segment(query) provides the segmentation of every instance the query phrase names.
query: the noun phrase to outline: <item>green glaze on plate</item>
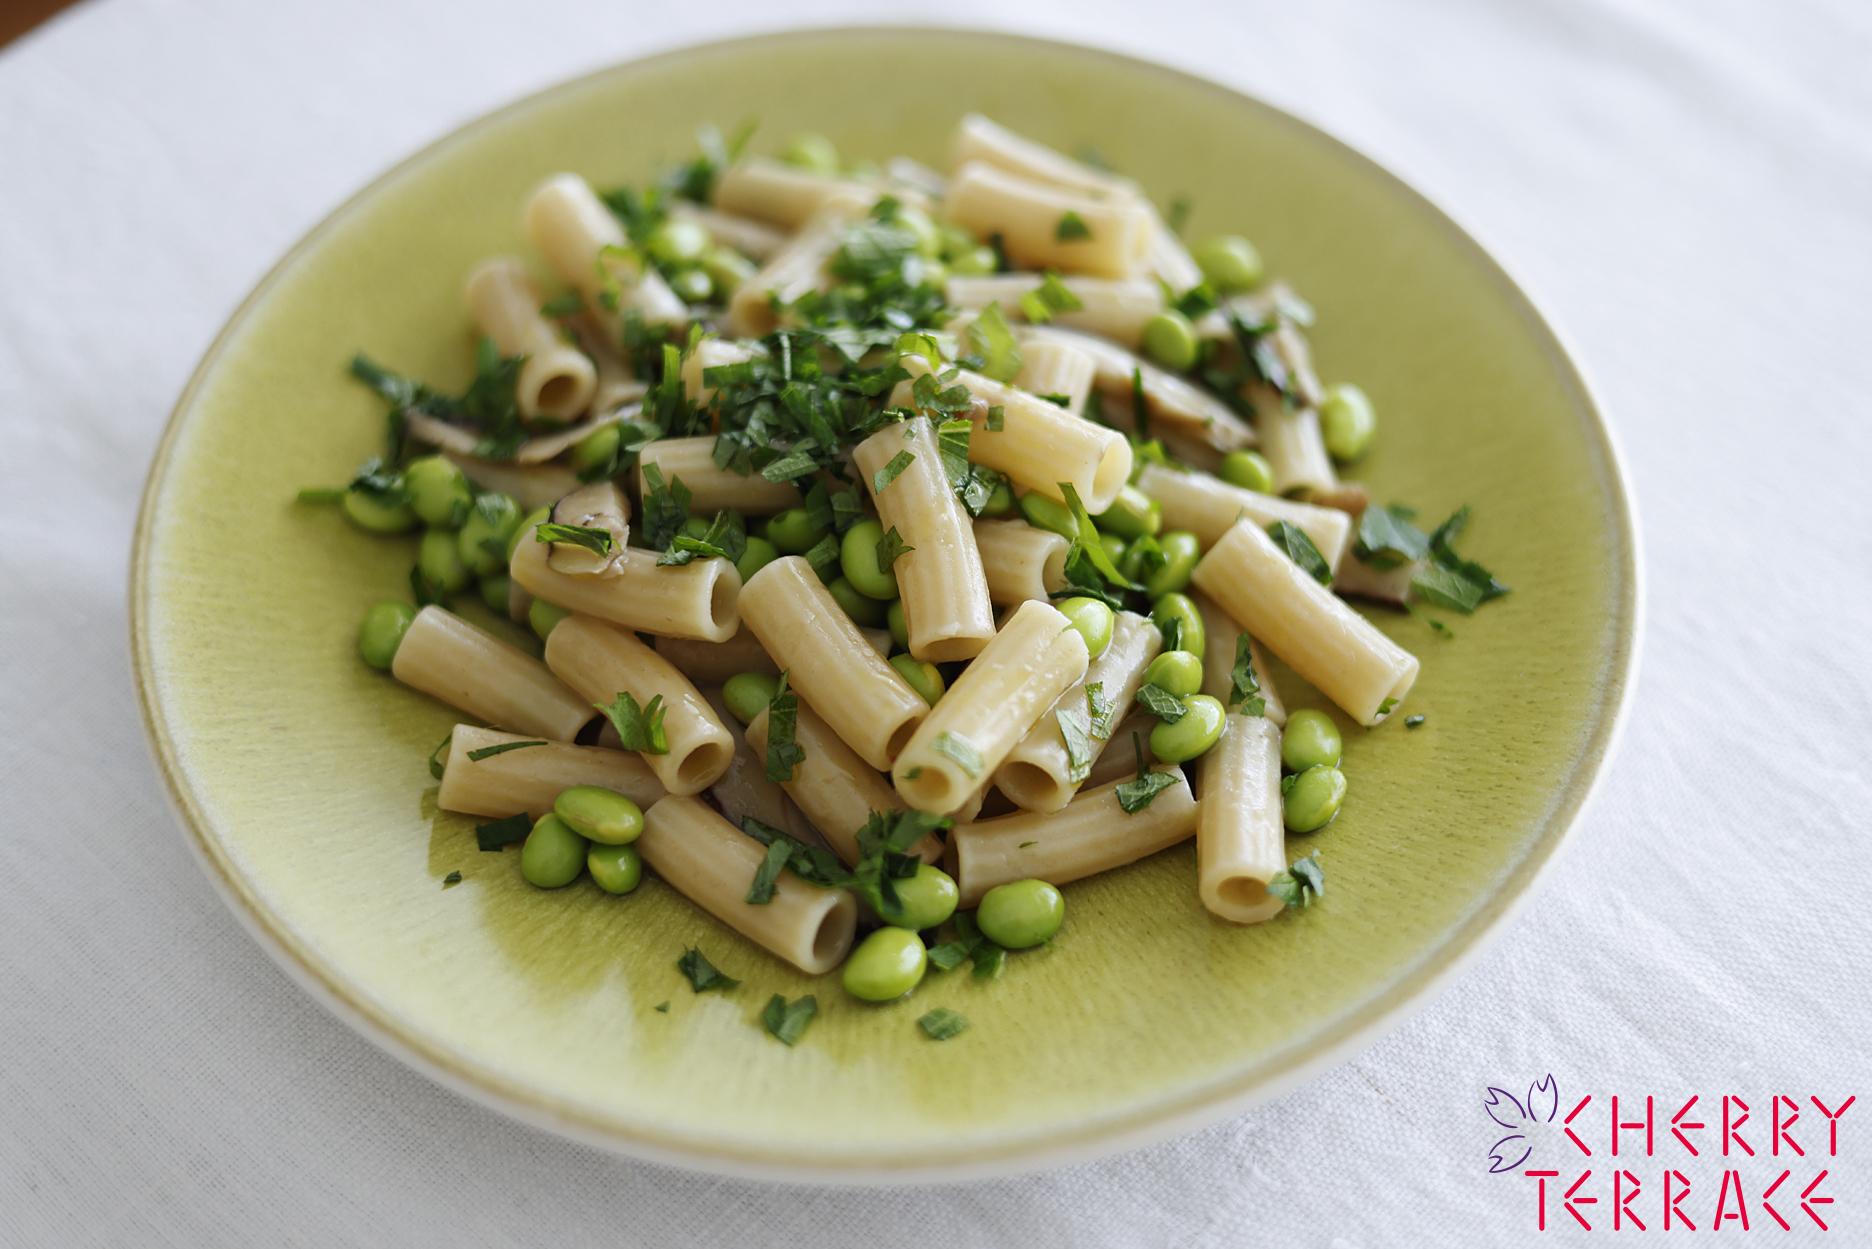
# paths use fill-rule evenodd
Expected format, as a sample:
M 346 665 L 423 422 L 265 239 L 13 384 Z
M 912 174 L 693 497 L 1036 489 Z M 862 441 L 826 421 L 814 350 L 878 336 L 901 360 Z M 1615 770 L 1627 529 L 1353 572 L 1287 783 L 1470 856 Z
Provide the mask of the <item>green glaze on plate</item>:
M 1612 447 L 1580 379 L 1526 299 L 1474 242 L 1416 194 L 1357 154 L 1292 118 L 1218 86 L 1106 53 L 1001 35 L 898 29 L 815 32 L 710 45 L 604 71 L 505 109 L 410 159 L 345 205 L 290 253 L 231 320 L 180 401 L 151 473 L 135 551 L 132 626 L 139 684 L 156 753 L 192 838 L 235 909 L 288 970 L 389 1050 L 454 1086 L 527 1120 L 661 1161 L 767 1176 L 865 1181 L 994 1173 L 1130 1145 L 1219 1115 L 1372 1037 L 1496 922 L 1555 851 L 1606 754 L 1633 665 L 1638 597 L 1632 526 Z M 999 982 L 936 974 L 906 1003 L 868 1007 L 758 951 L 654 881 L 620 899 L 588 883 L 546 894 L 522 884 L 515 853 L 478 853 L 469 819 L 436 813 L 425 759 L 455 714 L 364 667 L 352 649 L 359 614 L 374 599 L 404 596 L 415 543 L 363 536 L 330 509 L 293 505 L 297 488 L 341 483 L 381 437 L 381 406 L 343 371 L 354 349 L 442 383 L 466 379 L 471 336 L 459 289 L 471 264 L 498 251 L 524 252 L 516 221 L 524 193 L 542 176 L 569 167 L 602 185 L 638 180 L 687 153 L 697 124 L 760 119 L 755 150 L 776 149 L 795 128 L 825 131 L 851 155 L 911 154 L 940 165 L 954 116 L 972 108 L 1071 152 L 1089 142 L 1160 197 L 1192 197 L 1191 235 L 1240 228 L 1321 312 L 1315 352 L 1326 381 L 1357 380 L 1383 420 L 1377 449 L 1358 470 L 1380 500 L 1413 501 L 1432 519 L 1467 501 L 1477 515 L 1465 548 L 1515 588 L 1443 640 L 1417 620 L 1382 613 L 1383 628 L 1424 659 L 1408 712 L 1430 717 L 1420 729 L 1348 730 L 1349 801 L 1329 830 L 1290 842 L 1290 858 L 1319 847 L 1329 886 L 1320 906 L 1245 930 L 1210 918 L 1197 901 L 1192 846 L 1067 889 L 1069 921 L 1051 947 L 1011 957 Z M 759 1012 L 774 993 L 819 995 L 821 1015 L 791 1050 L 760 1029 Z M 674 964 L 691 943 L 744 983 L 734 991 L 692 995 Z M 940 97 L 900 91 L 904 65 L 956 66 L 963 80 Z M 969 1017 L 967 1033 L 935 1045 L 915 1021 L 939 1005 Z

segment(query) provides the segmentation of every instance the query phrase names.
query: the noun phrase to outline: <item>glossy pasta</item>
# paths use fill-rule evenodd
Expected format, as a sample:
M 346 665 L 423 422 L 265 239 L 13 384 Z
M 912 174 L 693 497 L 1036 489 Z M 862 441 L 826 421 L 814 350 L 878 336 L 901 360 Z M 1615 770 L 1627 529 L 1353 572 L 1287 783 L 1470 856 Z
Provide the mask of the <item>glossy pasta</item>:
M 395 653 L 391 672 L 399 681 L 492 725 L 553 740 L 571 741 L 597 712 L 568 688 L 542 663 L 519 649 L 479 629 L 446 609 L 431 605 L 417 612 Z
M 624 552 L 610 575 L 599 577 L 566 575 L 550 568 L 547 546 L 528 535 L 520 539 L 509 562 L 513 581 L 533 595 L 557 606 L 619 625 L 661 635 L 720 642 L 733 637 L 740 625 L 737 605 L 741 588 L 739 574 L 722 560 L 697 560 L 681 566 L 660 566 L 655 555 L 635 547 Z
M 457 723 L 451 735 L 436 801 L 441 810 L 498 818 L 522 813 L 536 817 L 549 812 L 558 793 L 573 786 L 592 785 L 614 790 L 647 807 L 666 793 L 649 766 L 636 754 L 613 749 L 551 741 L 530 745 L 515 744 L 540 741 L 520 734 Z M 500 747 L 509 747 L 476 759 L 471 756 Z

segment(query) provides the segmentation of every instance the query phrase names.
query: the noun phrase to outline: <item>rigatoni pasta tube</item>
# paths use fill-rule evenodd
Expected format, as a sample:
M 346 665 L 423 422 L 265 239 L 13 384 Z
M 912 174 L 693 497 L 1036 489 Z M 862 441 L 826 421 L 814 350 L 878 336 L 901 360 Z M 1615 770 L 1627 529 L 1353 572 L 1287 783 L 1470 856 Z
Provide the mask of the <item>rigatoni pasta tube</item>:
M 952 137 L 951 158 L 955 166 L 977 161 L 1038 182 L 1099 196 L 1125 197 L 1139 194 L 1136 182 L 1092 167 L 1007 128 L 982 115 L 970 113 L 961 118 Z
M 1030 811 L 1055 811 L 1066 806 L 1085 779 L 1074 779 L 1059 715 L 1062 711 L 1084 717 L 1089 745 L 1088 770 L 1105 750 L 1119 712 L 1130 705 L 1142 681 L 1144 670 L 1161 650 L 1161 636 L 1150 620 L 1129 611 L 1116 613 L 1107 649 L 1091 663 L 1083 680 L 1068 690 L 1025 736 L 995 773 L 995 785 L 1017 806 Z M 1096 684 L 1106 711 L 1103 734 L 1091 716 L 1087 692 Z
M 1023 520 L 988 520 L 977 520 L 972 529 L 987 582 L 991 603 L 1004 607 L 1029 599 L 1045 599 L 1067 584 L 1064 568 L 1072 546 L 1062 535 L 1036 527 Z
M 989 780 L 1024 736 L 1069 687 L 1084 678 L 1089 663 L 1084 639 L 1063 614 L 1045 602 L 1030 599 L 1016 608 L 985 649 L 959 675 L 923 721 L 892 767 L 892 780 L 898 792 L 911 807 L 940 815 L 956 811 Z
M 563 681 L 593 704 L 610 705 L 619 694 L 628 693 L 646 710 L 653 698 L 662 698 L 662 724 L 667 744 L 667 753 L 643 753 L 644 761 L 671 794 L 696 794 L 718 780 L 728 768 L 734 752 L 734 740 L 703 695 L 677 669 L 632 634 L 592 617 L 575 615 L 560 621 L 547 637 L 545 664 Z
M 1147 206 L 1132 198 L 1095 199 L 1084 193 L 1032 181 L 980 162 L 967 162 L 951 178 L 943 208 L 949 219 L 980 236 L 1000 234 L 1007 257 L 1022 268 L 1059 270 L 1108 277 L 1131 277 L 1141 270 L 1150 247 L 1151 215 Z M 1083 229 L 1062 239 L 1060 225 L 1071 213 Z
M 553 523 L 582 528 L 597 529 L 610 536 L 610 549 L 603 555 L 586 546 L 570 542 L 549 542 L 548 566 L 555 572 L 575 576 L 609 576 L 618 573 L 627 553 L 629 504 L 615 482 L 608 479 L 587 484 L 561 498 L 553 505 L 550 516 Z M 537 533 L 530 533 L 522 540 L 537 540 Z
M 744 622 L 779 667 L 789 674 L 789 686 L 831 726 L 834 732 L 874 769 L 887 769 L 931 707 L 878 653 L 834 599 L 803 556 L 790 556 L 771 561 L 744 585 L 739 603 Z
M 1079 308 L 1052 312 L 1047 323 L 1098 335 L 1133 349 L 1141 343 L 1146 322 L 1165 309 L 1162 288 L 1153 278 L 1105 279 L 1077 275 L 1056 279 L 1078 300 Z M 1010 319 L 1024 316 L 1020 299 L 1040 288 L 1045 276 L 1038 273 L 1012 273 L 976 276 L 951 276 L 946 283 L 947 302 L 956 309 L 978 310 L 997 302 Z
M 655 269 L 634 260 L 623 249 L 625 238 L 619 221 L 578 174 L 562 173 L 549 177 L 534 190 L 523 210 L 523 226 L 530 240 L 560 278 L 577 289 L 590 309 L 615 333 L 620 325 L 619 311 L 629 309 L 653 324 L 675 323 L 687 319 L 687 309 Z
M 753 218 L 708 208 L 679 197 L 672 196 L 663 201 L 669 216 L 675 220 L 692 222 L 703 227 L 715 242 L 724 243 L 757 262 L 763 261 L 782 246 L 788 237 L 786 232 Z
M 729 299 L 728 327 L 739 337 L 754 338 L 767 334 L 780 323 L 779 309 L 825 284 L 825 267 L 840 246 L 848 226 L 863 212 L 868 200 L 835 198 L 822 207 L 797 235 L 770 257 L 760 270 L 743 282 Z
M 741 588 L 739 574 L 726 559 L 700 557 L 685 565 L 659 566 L 655 552 L 629 548 L 615 564 L 615 572 L 602 577 L 570 576 L 550 568 L 545 547 L 529 534 L 518 541 L 509 564 L 513 580 L 531 594 L 565 609 L 654 634 L 723 642 L 732 637 L 740 624 L 736 601 Z
M 721 509 L 735 509 L 750 515 L 768 515 L 800 504 L 800 491 L 790 482 L 771 482 L 757 473 L 745 474 L 718 467 L 713 460 L 714 436 L 658 439 L 644 445 L 639 454 L 640 489 L 645 465 L 655 465 L 667 483 L 679 479 L 690 492 L 690 514 L 707 516 Z
M 1325 445 L 1318 415 L 1314 409 L 1306 407 L 1289 408 L 1269 388 L 1261 387 L 1254 392 L 1255 426 L 1261 449 L 1272 471 L 1276 491 L 1283 494 L 1330 490 L 1337 485 L 1337 477 Z
M 893 567 L 901 598 L 910 654 L 921 660 L 940 662 L 971 658 L 982 650 L 995 631 L 989 591 L 969 516 L 955 496 L 940 454 L 934 429 L 928 419 L 919 417 L 880 429 L 853 449 L 853 461 L 874 501 L 886 532 L 894 527 L 909 549 L 898 556 Z M 880 484 L 879 477 L 888 469 L 896 474 Z
M 1238 522 L 1196 565 L 1194 583 L 1294 670 L 1362 724 L 1374 725 L 1406 696 L 1419 670 L 1418 660 L 1393 642 L 1282 553 L 1261 529 L 1249 521 Z
M 1198 762 L 1199 791 L 1196 829 L 1199 897 L 1206 908 L 1223 919 L 1242 924 L 1263 922 L 1284 910 L 1285 903 L 1268 892 L 1267 883 L 1287 867 L 1280 790 L 1280 732 L 1268 718 L 1230 712 L 1222 738 Z
M 743 672 L 777 674 L 779 670 L 755 636 L 744 627 L 721 643 L 659 636 L 655 643 L 656 650 L 698 685 L 723 683 L 728 678 Z
M 390 672 L 401 682 L 498 727 L 553 740 L 571 741 L 597 712 L 565 685 L 542 663 L 521 650 L 481 630 L 440 606 L 430 605 L 417 612 L 394 655 Z
M 834 853 L 849 866 L 860 858 L 856 835 L 874 811 L 889 812 L 903 809 L 903 802 L 879 772 L 848 747 L 815 712 L 803 705 L 797 709 L 793 742 L 804 752 L 781 787 L 802 810 Z M 747 726 L 746 741 L 763 764 L 767 760 L 769 712 L 764 710 Z M 913 850 L 932 864 L 942 856 L 942 841 L 933 833 Z
M 1200 471 L 1182 471 L 1162 465 L 1147 463 L 1137 477 L 1137 486 L 1161 505 L 1164 529 L 1192 531 L 1205 546 L 1213 546 L 1236 521 L 1245 517 L 1263 528 L 1280 520 L 1296 525 L 1316 545 L 1329 568 L 1338 566 L 1352 539 L 1352 519 L 1343 511 L 1240 488 Z
M 856 899 L 848 891 L 820 888 L 784 871 L 776 881 L 771 900 L 758 906 L 745 901 L 751 881 L 765 856 L 765 848 L 697 798 L 671 795 L 652 805 L 644 814 L 644 829 L 636 844 L 645 862 L 671 887 L 755 943 L 809 974 L 821 974 L 837 967 L 851 947 L 857 915 Z
M 1066 498 L 1060 483 L 1071 484 L 1092 514 L 1105 511 L 1122 491 L 1132 468 L 1133 454 L 1129 441 L 1115 429 L 1089 421 L 1042 398 L 968 370 L 957 370 L 952 384 L 966 388 L 974 401 L 963 415 L 973 423 L 968 452 L 970 461 L 1005 473 L 1018 485 L 1056 500 Z M 896 406 L 914 406 L 913 388 L 905 381 L 894 390 L 891 401 Z M 905 356 L 902 364 L 914 377 L 930 371 L 928 363 L 919 356 Z M 988 417 L 992 407 L 1002 408 L 1001 429 L 989 428 Z
M 867 205 L 877 198 L 876 191 L 861 182 L 811 172 L 771 159 L 755 157 L 738 161 L 717 174 L 711 195 L 715 208 L 784 227 L 789 230 L 799 230 L 827 204 L 854 202 Z
M 734 753 L 728 768 L 709 788 L 707 796 L 729 821 L 741 828 L 748 817 L 809 842 L 815 840 L 816 834 L 809 820 L 787 796 L 780 786 L 767 777 L 763 757 L 743 738 L 736 741 Z M 702 691 L 723 725 L 731 725 L 735 720 L 718 686 Z
M 526 736 L 458 723 L 453 730 L 437 798 L 440 810 L 499 818 L 521 813 L 536 817 L 549 812 L 559 792 L 575 786 L 592 785 L 619 792 L 644 808 L 664 796 L 665 790 L 648 766 L 633 752 L 556 742 L 499 751 L 476 760 L 469 756 L 475 752 L 532 740 Z
M 1141 387 L 1154 433 L 1193 451 L 1179 456 L 1210 468 L 1228 451 L 1253 445 L 1256 441 L 1255 429 L 1221 401 L 1208 392 L 1114 344 L 1084 333 L 1050 326 L 1023 327 L 1016 333 L 1024 351 L 1029 343 L 1048 341 L 1063 342 L 1079 347 L 1093 359 L 1096 371 L 1095 385 L 1101 395 L 1106 418 L 1125 430 L 1133 426 L 1134 387 Z
M 948 857 L 964 908 L 976 905 L 990 888 L 1031 877 L 1060 885 L 1128 864 L 1185 840 L 1196 831 L 1197 805 L 1186 778 L 1174 769 L 1175 783 L 1158 792 L 1148 805 L 1128 815 L 1118 803 L 1116 791 L 1123 779 L 1081 792 L 1062 810 L 1044 813 L 1024 812 L 957 826 L 950 833 Z
M 476 267 L 467 278 L 465 293 L 470 312 L 480 331 L 490 339 L 503 357 L 526 356 L 515 383 L 515 397 L 521 415 L 528 419 L 569 420 L 588 410 L 595 392 L 597 372 L 592 360 L 564 340 L 540 312 L 541 296 L 520 260 L 499 256 Z
M 1065 411 L 1081 415 L 1095 379 L 1096 369 L 1091 357 L 1078 347 L 1060 342 L 1035 342 L 1024 349 L 1021 369 L 1013 381 L 1019 389 L 1052 402 L 1052 395 L 1064 400 Z
M 1414 578 L 1424 567 L 1423 560 L 1408 561 L 1391 568 L 1378 568 L 1359 559 L 1355 553 L 1349 553 L 1334 566 L 1333 590 L 1338 594 L 1369 599 L 1401 607 L 1408 604 Z
M 709 370 L 742 363 L 755 359 L 764 353 L 751 345 L 727 341 L 717 338 L 702 338 L 682 359 L 681 376 L 686 396 L 699 407 L 706 407 L 715 394 L 715 389 L 707 383 Z
M 1246 631 L 1241 624 L 1206 595 L 1199 592 L 1191 596 L 1204 623 L 1205 643 L 1202 692 L 1229 706 L 1233 687 L 1233 674 L 1238 637 Z M 1279 727 L 1287 721 L 1284 702 L 1272 680 L 1265 652 L 1258 642 L 1250 636 L 1250 659 L 1264 705 L 1264 715 Z

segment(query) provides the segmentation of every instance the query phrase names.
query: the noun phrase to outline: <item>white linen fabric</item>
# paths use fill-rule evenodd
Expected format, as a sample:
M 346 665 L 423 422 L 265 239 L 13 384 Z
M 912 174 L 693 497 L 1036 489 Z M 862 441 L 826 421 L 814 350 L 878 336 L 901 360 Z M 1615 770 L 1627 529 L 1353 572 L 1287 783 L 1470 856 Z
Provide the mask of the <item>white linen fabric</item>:
M 1676 1096 L 1740 1094 L 1765 1126 L 1771 1095 L 1858 1097 L 1824 1188 L 1829 1239 L 1781 1195 L 1796 1232 L 1781 1233 L 1749 1195 L 1755 1230 L 1789 1243 L 1872 1243 L 1871 794 L 1864 745 L 1871 738 L 1872 462 L 1872 9 L 1855 0 L 1717 0 L 1238 4 L 953 1 L 941 18 L 1102 43 L 1244 87 L 1321 123 L 1417 182 L 1502 256 L 1567 333 L 1616 423 L 1642 513 L 1649 616 L 1643 668 L 1624 744 L 1565 857 L 1498 942 L 1412 1019 L 1348 1063 L 1251 1112 L 1180 1140 L 1052 1174 L 951 1187 L 876 1191 L 773 1187 L 641 1165 L 519 1126 L 432 1084 L 356 1036 L 286 980 L 229 915 L 188 853 L 148 761 L 126 659 L 127 544 L 144 469 L 174 396 L 229 310 L 281 251 L 351 190 L 415 147 L 493 105 L 597 64 L 755 27 L 901 18 L 904 8 L 815 1 L 658 6 L 555 0 L 530 4 L 90 0 L 0 54 L 0 1141 L 0 1245 L 816 1245 L 1480 1245 L 1589 1241 L 1556 1206 L 1536 1242 L 1532 1181 L 1484 1174 L 1495 1131 L 1480 1097 L 1555 1072 L 1562 1093 Z M 1604 1158 L 1597 1158 L 1591 1220 L 1611 1218 Z M 1685 1206 L 1706 1229 L 1712 1191 Z M 1638 1209 L 1657 1234 L 1651 1188 Z

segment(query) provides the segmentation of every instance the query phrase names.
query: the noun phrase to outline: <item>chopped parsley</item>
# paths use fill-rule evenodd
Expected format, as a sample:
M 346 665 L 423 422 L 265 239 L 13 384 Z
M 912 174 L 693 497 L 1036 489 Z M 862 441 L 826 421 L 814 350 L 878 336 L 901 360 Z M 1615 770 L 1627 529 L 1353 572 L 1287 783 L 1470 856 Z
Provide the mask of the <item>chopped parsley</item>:
M 1117 709 L 1113 700 L 1104 695 L 1103 682 L 1089 682 L 1085 687 L 1090 734 L 1100 742 L 1110 737 L 1113 726 L 1112 722 Z
M 1214 290 L 1206 280 L 1171 298 L 1171 308 L 1194 322 L 1219 307 L 1219 300 Z
M 1414 729 L 1419 727 L 1426 721 L 1427 717 L 1423 714 L 1419 713 L 1407 717 L 1403 723 L 1407 729 Z
M 1140 366 L 1132 368 L 1131 379 L 1131 390 L 1133 427 L 1133 436 L 1138 440 L 1149 440 L 1150 412 Z
M 497 852 L 509 845 L 524 841 L 531 831 L 532 821 L 526 813 L 522 812 L 489 823 L 477 825 L 475 831 L 478 849 L 483 852 Z
M 535 527 L 535 541 L 547 543 L 564 543 L 584 548 L 601 557 L 611 555 L 614 544 L 614 536 L 610 531 L 603 528 L 563 524 L 552 522 L 542 522 Z
M 1287 521 L 1276 521 L 1268 526 L 1267 533 L 1284 553 L 1307 574 L 1322 585 L 1330 585 L 1332 580 L 1331 569 L 1313 542 L 1303 530 Z
M 904 811 L 872 812 L 866 823 L 855 835 L 860 857 L 852 870 L 839 884 L 856 890 L 877 910 L 893 909 L 899 904 L 894 881 L 913 876 L 921 860 L 909 852 L 932 832 L 951 827 L 953 820 L 913 810 Z
M 774 994 L 762 1012 L 762 1023 L 768 1033 L 789 1047 L 793 1046 L 804 1034 L 817 1012 L 816 996 L 808 994 L 790 1003 L 783 995 Z
M 973 964 L 972 974 L 975 979 L 988 980 L 997 978 L 1004 969 L 1006 958 L 1006 949 L 983 938 L 972 954 Z
M 904 541 L 898 529 L 894 525 L 883 534 L 876 546 L 876 557 L 879 568 L 886 571 L 890 571 L 900 556 L 916 549 Z
M 1324 891 L 1324 879 L 1317 851 L 1292 863 L 1288 869 L 1276 874 L 1267 884 L 1267 891 L 1290 907 L 1309 907 Z
M 968 1028 L 969 1023 L 965 1016 L 949 1008 L 939 1007 L 924 1014 L 917 1021 L 919 1028 L 932 1040 L 941 1041 L 953 1038 Z
M 449 749 L 452 741 L 452 729 L 434 749 L 430 754 L 427 761 L 428 770 L 433 778 L 439 780 L 443 778 L 445 769 L 441 757 L 443 753 Z
M 1182 699 L 1159 686 L 1154 684 L 1145 684 L 1139 688 L 1135 701 L 1163 722 L 1173 724 L 1181 720 L 1187 713 L 1187 706 Z
M 1500 582 L 1483 566 L 1457 554 L 1451 546 L 1469 522 L 1472 510 L 1465 504 L 1436 528 L 1429 539 L 1429 563 L 1413 577 L 1412 587 L 1418 596 L 1438 606 L 1468 614 L 1481 604 L 1511 592 L 1509 588 Z
M 1068 761 L 1067 780 L 1074 785 L 1084 781 L 1089 774 L 1093 759 L 1090 716 L 1087 711 L 1067 707 L 1055 713 Z
M 970 957 L 972 947 L 964 940 L 953 940 L 930 947 L 927 955 L 929 962 L 939 970 L 944 971 L 952 970 Z
M 460 883 L 463 879 L 462 873 L 458 870 L 453 870 L 444 877 L 442 884 L 442 888 L 446 890 Z
M 473 454 L 484 459 L 509 460 L 527 436 L 522 426 L 515 387 L 526 356 L 502 357 L 490 339 L 482 338 L 477 345 L 474 377 L 462 395 L 450 395 L 385 368 L 359 352 L 350 362 L 350 373 L 390 404 L 390 441 L 393 451 L 401 449 L 407 414 L 419 413 L 481 435 Z
M 466 756 L 469 761 L 474 762 L 515 750 L 548 745 L 546 740 L 527 740 L 501 743 L 469 751 Z
M 803 555 L 822 581 L 829 581 L 839 575 L 840 547 L 837 539 L 828 533 Z
M 341 502 L 345 496 L 347 490 L 340 488 L 309 487 L 300 489 L 295 496 L 297 502 L 309 504 L 335 504 Z
M 1377 709 L 1376 715 L 1381 718 L 1388 715 L 1398 705 L 1398 700 L 1394 697 L 1386 697 L 1380 704 Z
M 1231 687 L 1227 702 L 1232 706 L 1238 706 L 1241 714 L 1251 716 L 1266 715 L 1266 701 L 1261 692 L 1261 686 L 1254 668 L 1250 635 L 1244 632 L 1237 636 L 1234 662 L 1230 672 Z
M 765 905 L 771 902 L 779 876 L 788 865 L 792 856 L 792 847 L 788 840 L 777 838 L 768 843 L 767 851 L 755 873 L 745 898 L 749 905 Z
M 620 691 L 612 704 L 592 704 L 606 715 L 616 729 L 624 749 L 649 754 L 667 754 L 669 749 L 664 724 L 666 710 L 661 694 L 652 697 L 646 705 L 640 705 L 630 693 Z
M 1423 558 L 1429 553 L 1429 537 L 1413 524 L 1414 509 L 1399 505 L 1367 506 L 1360 515 L 1353 553 L 1361 561 L 1375 568 L 1388 569 Z
M 840 861 L 828 850 L 797 840 L 784 831 L 750 817 L 743 817 L 742 832 L 770 848 L 770 857 L 776 856 L 772 849 L 776 844 L 785 846 L 788 852 L 784 866 L 807 882 L 824 887 L 843 887 L 850 875 Z
M 744 520 L 736 510 L 720 510 L 699 535 L 692 534 L 693 522 L 686 523 L 684 532 L 680 532 L 671 539 L 668 548 L 659 555 L 657 562 L 659 566 L 679 566 L 688 564 L 698 557 L 726 559 L 731 562 L 739 559 L 746 549 L 747 539 Z
M 981 933 L 971 914 L 959 913 L 954 918 L 955 938 L 932 947 L 928 953 L 929 962 L 940 971 L 951 971 L 965 961 L 974 960 L 976 978 L 989 979 L 999 974 L 1005 958 L 1005 951 Z
M 1086 240 L 1091 238 L 1092 232 L 1082 218 L 1075 212 L 1069 210 L 1060 217 L 1055 228 L 1055 241 L 1064 242 Z
M 971 741 L 962 735 L 943 731 L 937 735 L 932 743 L 932 749 L 956 763 L 971 780 L 979 778 L 985 764 L 979 751 Z
M 542 316 L 551 319 L 561 319 L 573 316 L 580 312 L 583 306 L 581 297 L 577 291 L 567 291 L 544 301 L 540 306 L 539 311 Z
M 698 947 L 687 947 L 675 965 L 688 980 L 694 993 L 699 993 L 713 989 L 727 990 L 739 985 L 740 981 L 721 972 L 702 952 Z
M 667 999 L 659 1003 L 652 1009 L 660 1013 L 669 1013 L 671 1003 Z
M 1074 486 L 1068 482 L 1058 482 L 1058 487 L 1077 524 L 1076 552 L 1083 555 L 1107 582 L 1125 589 L 1142 589 L 1123 576 L 1098 538 L 1096 526 Z
M 692 492 L 679 478 L 667 483 L 658 464 L 647 463 L 642 466 L 643 489 L 642 526 L 647 545 L 655 550 L 667 548 L 688 518 Z
M 1039 286 L 1019 297 L 1018 306 L 1023 316 L 1032 323 L 1043 324 L 1059 313 L 1083 309 L 1083 302 L 1061 279 L 1056 272 L 1050 270 L 1045 273 Z
M 1132 735 L 1137 764 L 1137 777 L 1119 785 L 1115 791 L 1120 807 L 1129 815 L 1147 807 L 1161 791 L 1175 785 L 1180 775 L 1175 769 L 1156 771 L 1149 770 L 1146 764 L 1141 737 L 1136 732 Z
M 970 354 L 969 359 L 987 377 L 1004 383 L 1012 382 L 1021 370 L 1023 362 L 1019 346 L 998 303 L 989 303 L 966 328 L 965 340 Z
M 1192 208 L 1191 200 L 1185 195 L 1177 195 L 1171 201 L 1165 214 L 1165 222 L 1172 234 L 1181 237 Z
M 805 758 L 805 752 L 795 741 L 798 710 L 798 696 L 790 689 L 787 671 L 781 671 L 775 692 L 768 705 L 767 743 L 765 772 L 768 779 L 777 783 L 792 780 L 795 766 Z
M 872 477 L 872 490 L 874 494 L 880 494 L 899 476 L 914 463 L 915 454 L 906 450 L 898 452 L 881 468 Z

